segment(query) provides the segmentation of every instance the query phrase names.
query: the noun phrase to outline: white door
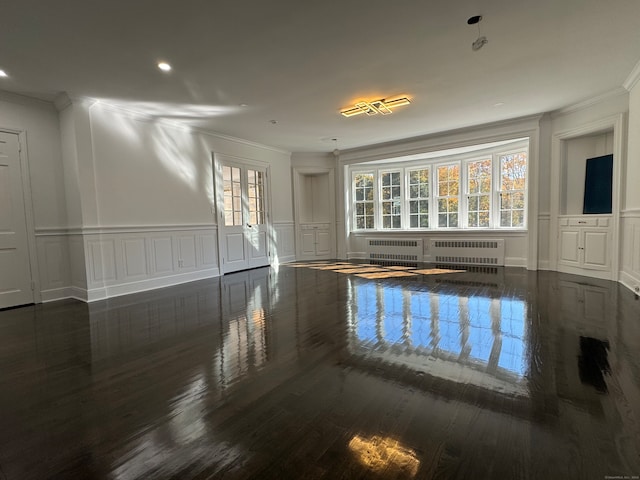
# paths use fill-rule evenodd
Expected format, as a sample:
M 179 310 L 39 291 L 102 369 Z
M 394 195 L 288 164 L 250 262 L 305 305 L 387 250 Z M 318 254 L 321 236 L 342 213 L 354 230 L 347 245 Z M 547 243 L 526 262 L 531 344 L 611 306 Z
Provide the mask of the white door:
M 220 211 L 220 220 L 219 224 L 222 267 L 222 273 L 226 273 L 246 269 L 269 265 L 269 252 L 266 191 L 266 168 L 260 168 L 226 160 L 220 165 L 221 178 L 218 184 L 221 188 L 222 196 L 218 203 L 218 211 Z
M 31 286 L 31 275 L 29 258 L 26 219 L 19 152 L 19 144 L 17 135 L 0 132 L 0 309 L 34 302 Z

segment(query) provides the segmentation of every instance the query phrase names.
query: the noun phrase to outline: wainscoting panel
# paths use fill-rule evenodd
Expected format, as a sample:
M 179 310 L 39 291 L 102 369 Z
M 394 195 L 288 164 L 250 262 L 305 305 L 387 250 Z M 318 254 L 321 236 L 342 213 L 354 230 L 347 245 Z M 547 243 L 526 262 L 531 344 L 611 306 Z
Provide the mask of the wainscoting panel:
M 295 230 L 293 222 L 273 222 L 273 237 L 272 242 L 275 252 L 272 252 L 272 258 L 277 258 L 280 263 L 284 263 L 294 261 L 296 257 L 295 252 Z
M 99 237 L 97 238 L 85 238 L 86 253 L 86 257 L 89 273 L 89 286 L 103 282 L 114 281 L 117 279 L 116 269 L 115 238 L 110 238 L 104 239 Z
M 538 217 L 538 269 L 543 270 L 549 270 L 550 266 L 550 237 L 549 239 L 550 231 L 550 213 L 540 213 Z M 555 241 L 553 245 L 555 249 Z
M 178 267 L 181 271 L 194 269 L 196 265 L 196 252 L 195 243 L 196 245 L 195 235 L 192 234 L 188 235 L 181 235 L 177 237 L 178 239 L 177 243 L 178 249 L 177 253 L 178 261 Z
M 162 275 L 172 272 L 174 268 L 174 260 L 171 236 L 157 236 L 147 239 L 151 244 L 150 252 L 151 262 L 151 271 L 152 275 Z
M 124 269 L 123 276 L 127 279 L 131 280 L 143 278 L 148 274 L 146 246 L 145 237 L 138 237 L 136 238 L 124 238 L 121 240 L 122 260 Z
M 636 293 L 640 293 L 640 209 L 622 211 L 620 224 L 621 232 L 621 261 L 620 282 L 628 288 Z
M 41 274 L 41 290 L 43 301 L 72 297 L 87 301 L 92 301 L 211 277 L 219 275 L 216 226 L 199 226 L 134 227 L 106 227 L 54 234 L 47 232 L 37 234 L 38 255 Z
M 37 237 L 36 245 L 40 276 L 40 284 L 42 299 L 43 303 L 57 298 L 71 296 L 68 290 L 71 284 L 71 275 L 68 239 L 66 235 L 47 235 Z

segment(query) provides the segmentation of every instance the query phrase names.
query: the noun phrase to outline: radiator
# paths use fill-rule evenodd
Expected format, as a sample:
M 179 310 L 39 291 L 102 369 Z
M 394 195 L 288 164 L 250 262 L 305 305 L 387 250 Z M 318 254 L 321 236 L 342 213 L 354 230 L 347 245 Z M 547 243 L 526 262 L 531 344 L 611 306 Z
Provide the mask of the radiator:
M 437 263 L 481 265 L 504 266 L 504 239 L 463 240 L 451 239 L 430 239 L 430 262 Z
M 423 239 L 394 239 L 366 238 L 366 251 L 369 259 L 377 261 L 392 261 L 415 262 L 423 262 Z

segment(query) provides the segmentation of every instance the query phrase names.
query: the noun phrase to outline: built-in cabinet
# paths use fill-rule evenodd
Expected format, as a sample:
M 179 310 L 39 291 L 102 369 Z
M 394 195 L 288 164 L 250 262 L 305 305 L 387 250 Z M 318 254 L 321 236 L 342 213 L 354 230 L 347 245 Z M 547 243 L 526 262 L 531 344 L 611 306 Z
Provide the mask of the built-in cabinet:
M 315 260 L 335 258 L 335 197 L 334 170 L 330 168 L 302 167 L 293 169 L 294 193 L 294 202 L 296 225 L 296 259 L 301 260 Z
M 612 280 L 617 280 L 618 262 L 618 239 L 621 173 L 624 115 L 620 114 L 593 123 L 555 134 L 553 140 L 551 187 L 551 238 L 557 241 L 551 247 L 551 266 L 561 272 Z M 593 169 L 588 176 L 589 164 L 604 156 L 613 156 L 609 171 L 611 182 L 593 182 Z M 597 213 L 584 213 L 590 211 L 587 199 L 592 200 L 594 192 L 607 199 L 611 193 L 610 203 Z
M 562 265 L 583 269 L 610 271 L 611 267 L 611 256 L 613 251 L 611 243 L 611 216 L 598 216 L 584 215 L 567 217 L 563 216 L 559 218 L 559 253 L 558 262 Z
M 331 233 L 329 224 L 305 224 L 300 227 L 301 251 L 302 255 L 307 259 L 319 259 L 328 258 L 331 254 Z

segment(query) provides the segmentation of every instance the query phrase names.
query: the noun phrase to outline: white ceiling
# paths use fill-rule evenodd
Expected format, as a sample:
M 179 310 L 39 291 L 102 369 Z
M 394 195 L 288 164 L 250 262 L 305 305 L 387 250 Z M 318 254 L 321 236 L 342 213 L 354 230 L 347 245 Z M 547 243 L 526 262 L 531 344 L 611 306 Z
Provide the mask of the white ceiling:
M 199 127 L 291 151 L 333 151 L 336 137 L 341 150 L 559 109 L 620 87 L 640 58 L 640 0 L 397 0 L 326 0 L 314 2 L 287 0 L 181 0 L 90 1 L 84 0 L 13 0 L 0 8 L 0 65 L 11 77 L 0 80 L 0 89 L 51 100 L 60 92 L 113 102 L 160 117 L 184 120 Z M 387 98 L 408 94 L 413 105 L 398 108 L 392 116 L 343 118 L 338 112 L 356 101 Z M 485 16 L 479 27 L 490 43 L 476 53 L 470 47 L 478 35 L 478 27 L 466 25 L 468 17 L 478 14 Z M 166 75 L 155 67 L 158 60 L 167 60 L 175 69 Z

